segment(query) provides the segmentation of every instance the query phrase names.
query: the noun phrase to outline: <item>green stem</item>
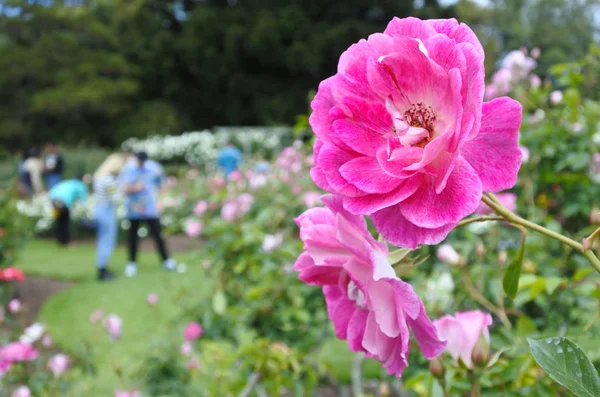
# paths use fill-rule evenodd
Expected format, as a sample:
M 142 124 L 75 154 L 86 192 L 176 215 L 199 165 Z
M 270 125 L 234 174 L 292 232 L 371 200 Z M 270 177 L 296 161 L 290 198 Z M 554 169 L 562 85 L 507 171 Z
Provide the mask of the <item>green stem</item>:
M 555 232 L 521 217 L 512 212 L 500 203 L 494 195 L 490 193 L 485 193 L 481 200 L 511 224 L 518 225 L 538 232 L 556 240 L 576 250 L 585 256 L 595 269 L 600 273 L 600 261 L 591 250 L 585 250 L 582 244 L 570 238 Z
M 473 371 L 469 371 L 469 378 L 471 382 L 471 388 L 470 397 L 480 397 L 481 395 L 481 386 L 479 382 L 479 378 L 477 373 Z
M 504 220 L 504 217 L 500 216 L 479 216 L 477 217 L 476 217 L 464 219 L 457 224 L 457 227 L 459 227 L 467 225 L 471 223 L 489 221 L 495 221 Z

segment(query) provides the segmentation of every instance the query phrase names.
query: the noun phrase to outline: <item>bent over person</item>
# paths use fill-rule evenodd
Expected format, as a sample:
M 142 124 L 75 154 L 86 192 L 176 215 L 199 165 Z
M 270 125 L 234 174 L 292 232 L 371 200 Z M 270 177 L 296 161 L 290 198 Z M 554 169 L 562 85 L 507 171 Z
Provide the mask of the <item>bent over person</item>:
M 88 193 L 88 184 L 91 180 L 90 176 L 86 175 L 81 178 L 62 181 L 56 184 L 49 192 L 49 197 L 55 212 L 56 224 L 56 234 L 57 242 L 61 245 L 66 246 L 70 244 L 70 212 L 76 202 L 84 203 L 87 201 Z
M 162 260 L 165 270 L 175 270 L 176 262 L 169 257 L 165 243 L 161 235 L 161 227 L 157 202 L 157 193 L 160 182 L 160 178 L 155 167 L 148 164 L 146 152 L 136 153 L 136 163 L 126 165 L 121 175 L 121 179 L 126 199 L 127 216 L 130 223 L 128 238 L 129 261 L 124 274 L 129 277 L 134 276 L 137 272 L 137 255 L 139 238 L 138 233 L 141 223 L 145 223 L 149 228 L 152 237 Z

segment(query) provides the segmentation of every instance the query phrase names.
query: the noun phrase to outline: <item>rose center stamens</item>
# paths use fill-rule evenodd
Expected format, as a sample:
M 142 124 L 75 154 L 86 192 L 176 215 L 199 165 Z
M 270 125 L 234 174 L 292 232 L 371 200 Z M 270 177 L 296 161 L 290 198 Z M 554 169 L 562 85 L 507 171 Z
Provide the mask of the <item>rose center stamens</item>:
M 404 112 L 404 116 L 406 121 L 410 126 L 423 128 L 427 130 L 432 133 L 434 128 L 434 124 L 436 120 L 436 116 L 431 106 L 426 106 L 421 102 L 420 102 L 411 105 L 413 106 Z

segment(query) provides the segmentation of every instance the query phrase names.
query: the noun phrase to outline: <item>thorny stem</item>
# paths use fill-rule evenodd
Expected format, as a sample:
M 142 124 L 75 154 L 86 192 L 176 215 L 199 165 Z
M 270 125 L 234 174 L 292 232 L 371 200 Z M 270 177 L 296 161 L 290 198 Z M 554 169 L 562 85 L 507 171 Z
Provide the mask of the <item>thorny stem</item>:
M 500 203 L 494 195 L 490 193 L 485 193 L 482 199 L 483 202 L 495 211 L 498 215 L 502 216 L 505 220 L 514 225 L 518 225 L 522 227 L 536 231 L 556 240 L 576 250 L 585 256 L 595 269 L 600 273 L 600 261 L 591 250 L 585 250 L 582 244 L 570 238 L 555 232 L 528 220 L 524 219 L 512 212 Z
M 600 227 L 599 227 L 592 233 L 587 237 L 587 241 L 588 240 L 590 244 L 600 235 Z
M 499 308 L 487 299 L 473 284 L 468 273 L 462 272 L 462 280 L 465 287 L 470 296 L 476 301 L 480 303 L 484 307 L 499 318 L 505 327 L 511 329 L 512 325 L 505 312 L 500 308 Z

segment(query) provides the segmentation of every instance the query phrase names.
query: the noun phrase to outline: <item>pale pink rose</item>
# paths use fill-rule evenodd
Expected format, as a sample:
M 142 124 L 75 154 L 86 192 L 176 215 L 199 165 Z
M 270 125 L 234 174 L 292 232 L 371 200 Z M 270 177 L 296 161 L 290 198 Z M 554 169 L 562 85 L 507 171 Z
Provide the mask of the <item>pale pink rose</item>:
M 310 167 L 313 167 L 315 165 L 314 156 L 314 155 L 310 154 L 312 155 L 307 156 L 305 160 L 306 165 Z
M 216 191 L 220 190 L 225 184 L 225 182 L 223 178 L 219 176 L 216 176 L 209 181 L 209 185 L 211 186 L 211 190 Z
M 0 360 L 0 381 L 8 371 L 10 371 L 12 363 L 13 362 L 8 361 L 4 361 Z
M 535 74 L 534 74 L 530 76 L 530 85 L 534 88 L 539 88 L 541 85 L 541 80 L 539 76 Z
M 122 319 L 115 314 L 109 314 L 104 321 L 104 326 L 105 326 L 110 337 L 114 341 L 119 339 L 122 333 Z
M 255 174 L 249 181 L 249 188 L 252 190 L 256 190 L 261 187 L 262 187 L 268 184 L 268 179 L 266 175 L 262 174 Z
M 26 386 L 20 386 L 14 390 L 12 394 L 12 397 L 31 397 L 31 393 L 29 388 Z
M 102 309 L 97 309 L 97 310 L 93 312 L 90 316 L 89 321 L 92 323 L 98 323 L 104 317 L 104 313 Z
M 192 344 L 188 341 L 186 341 L 182 343 L 180 347 L 180 353 L 185 356 L 190 356 L 193 352 L 193 348 Z
M 53 341 L 52 339 L 49 335 L 45 335 L 42 339 L 42 345 L 45 347 L 50 347 L 53 345 Z
M 292 147 L 285 147 L 282 151 L 278 157 L 277 162 L 278 166 L 286 170 L 290 170 L 294 164 L 299 162 L 301 158 L 300 154 L 297 150 Z
M 535 47 L 531 50 L 530 54 L 533 59 L 538 59 L 541 54 L 541 51 L 539 47 Z
M 487 86 L 486 85 L 485 92 L 485 96 L 484 94 L 485 99 L 490 100 L 491 100 L 499 96 L 498 88 L 494 85 L 492 84 Z
M 297 195 L 301 193 L 302 191 L 302 187 L 298 185 L 293 185 L 292 188 L 292 193 L 295 195 Z
M 200 235 L 203 228 L 203 223 L 197 220 L 187 220 L 186 225 L 185 232 L 188 237 L 196 237 Z
M 389 373 L 399 376 L 407 365 L 411 328 L 425 357 L 432 358 L 443 351 L 445 344 L 437 338 L 435 328 L 427 316 L 422 302 L 409 284 L 398 278 L 387 260 L 388 250 L 386 244 L 376 240 L 370 235 L 364 218 L 351 214 L 343 208 L 342 198 L 330 195 L 322 197 L 327 208 L 311 208 L 296 219 L 305 250 L 296 261 L 294 269 L 299 272 L 299 279 L 311 285 L 323 286 L 328 313 L 335 327 L 337 338 L 346 339 L 351 350 L 357 352 L 365 352 L 367 356 L 379 360 Z
M 438 247 L 437 252 L 437 258 L 443 263 L 450 265 L 457 265 L 460 261 L 460 256 L 453 247 L 449 244 L 443 244 Z
M 250 211 L 251 208 L 254 201 L 254 197 L 251 194 L 247 193 L 241 193 L 237 199 L 238 205 L 239 215 L 243 215 Z
M 203 328 L 202 328 L 201 324 L 200 324 L 196 322 L 190 322 L 185 328 L 183 333 L 185 341 L 192 341 L 197 339 L 200 338 L 203 332 Z
M 16 299 L 13 299 L 9 302 L 8 307 L 9 311 L 13 314 L 17 314 L 20 310 L 21 308 L 21 304 L 20 300 Z
M 114 397 L 141 397 L 141 393 L 138 391 L 123 391 L 116 389 L 114 392 Z
M 550 102 L 555 105 L 556 105 L 561 103 L 563 99 L 563 94 L 561 91 L 557 90 L 556 90 L 552 92 L 551 92 L 549 96 Z
M 524 146 L 519 146 L 519 148 L 522 154 L 522 162 L 523 164 L 528 162 L 530 157 L 530 152 L 528 148 Z
M 468 368 L 473 368 L 472 356 L 473 350 L 482 336 L 489 344 L 489 332 L 488 328 L 492 323 L 492 319 L 491 315 L 477 310 L 478 311 L 458 312 L 453 316 L 447 315 L 435 321 L 434 324 L 440 338 L 447 341 L 446 350 L 456 362 L 460 358 Z
M 221 216 L 224 220 L 228 222 L 232 222 L 236 220 L 238 216 L 238 206 L 236 202 L 228 202 L 223 205 L 223 206 L 221 210 Z
M 155 293 L 149 293 L 147 297 L 147 303 L 152 306 L 156 305 L 158 303 L 159 299 L 158 295 Z
M 306 192 L 303 196 L 303 200 L 304 204 L 307 208 L 310 208 L 322 205 L 321 198 L 321 193 L 314 191 L 308 191 L 310 192 Z
M 310 172 L 318 187 L 342 197 L 344 208 L 354 214 L 369 214 L 379 233 L 390 243 L 400 246 L 414 248 L 421 244 L 436 244 L 442 241 L 462 218 L 471 214 L 478 208 L 483 192 L 498 192 L 515 186 L 522 155 L 517 146 L 522 107 L 516 100 L 504 97 L 483 103 L 484 83 L 483 48 L 470 28 L 453 20 L 420 20 L 416 18 L 394 18 L 382 34 L 376 33 L 352 46 L 341 56 L 336 75 L 323 81 L 312 103 L 311 126 L 317 137 L 314 148 L 316 166 Z
M 263 251 L 267 252 L 267 253 L 275 251 L 276 249 L 280 247 L 283 242 L 283 234 L 279 233 L 274 235 L 268 234 L 264 236 L 263 242 L 261 247 Z
M 68 370 L 70 362 L 69 357 L 64 354 L 55 354 L 48 362 L 48 366 L 54 375 L 54 376 L 58 377 Z
M 37 358 L 39 355 L 38 351 L 29 344 L 21 342 L 12 342 L 0 348 L 0 362 L 6 362 L 13 363 L 11 362 L 31 361 Z
M 502 68 L 495 72 L 492 77 L 492 83 L 494 87 L 496 87 L 497 92 L 496 96 L 504 95 L 508 93 L 512 90 L 512 86 L 511 81 L 512 83 L 513 77 L 511 71 L 505 68 Z
M 512 193 L 501 193 L 496 195 L 496 197 L 504 207 L 508 209 L 513 212 L 516 210 L 517 198 L 516 194 Z M 487 215 L 495 213 L 492 209 L 482 202 L 478 208 L 477 213 L 481 215 Z
M 193 210 L 194 215 L 198 216 L 202 216 L 206 211 L 208 208 L 208 204 L 205 200 L 202 200 L 198 201 Z
M 192 359 L 188 361 L 186 365 L 189 371 L 190 370 L 194 370 L 199 368 L 199 363 L 194 359 Z

